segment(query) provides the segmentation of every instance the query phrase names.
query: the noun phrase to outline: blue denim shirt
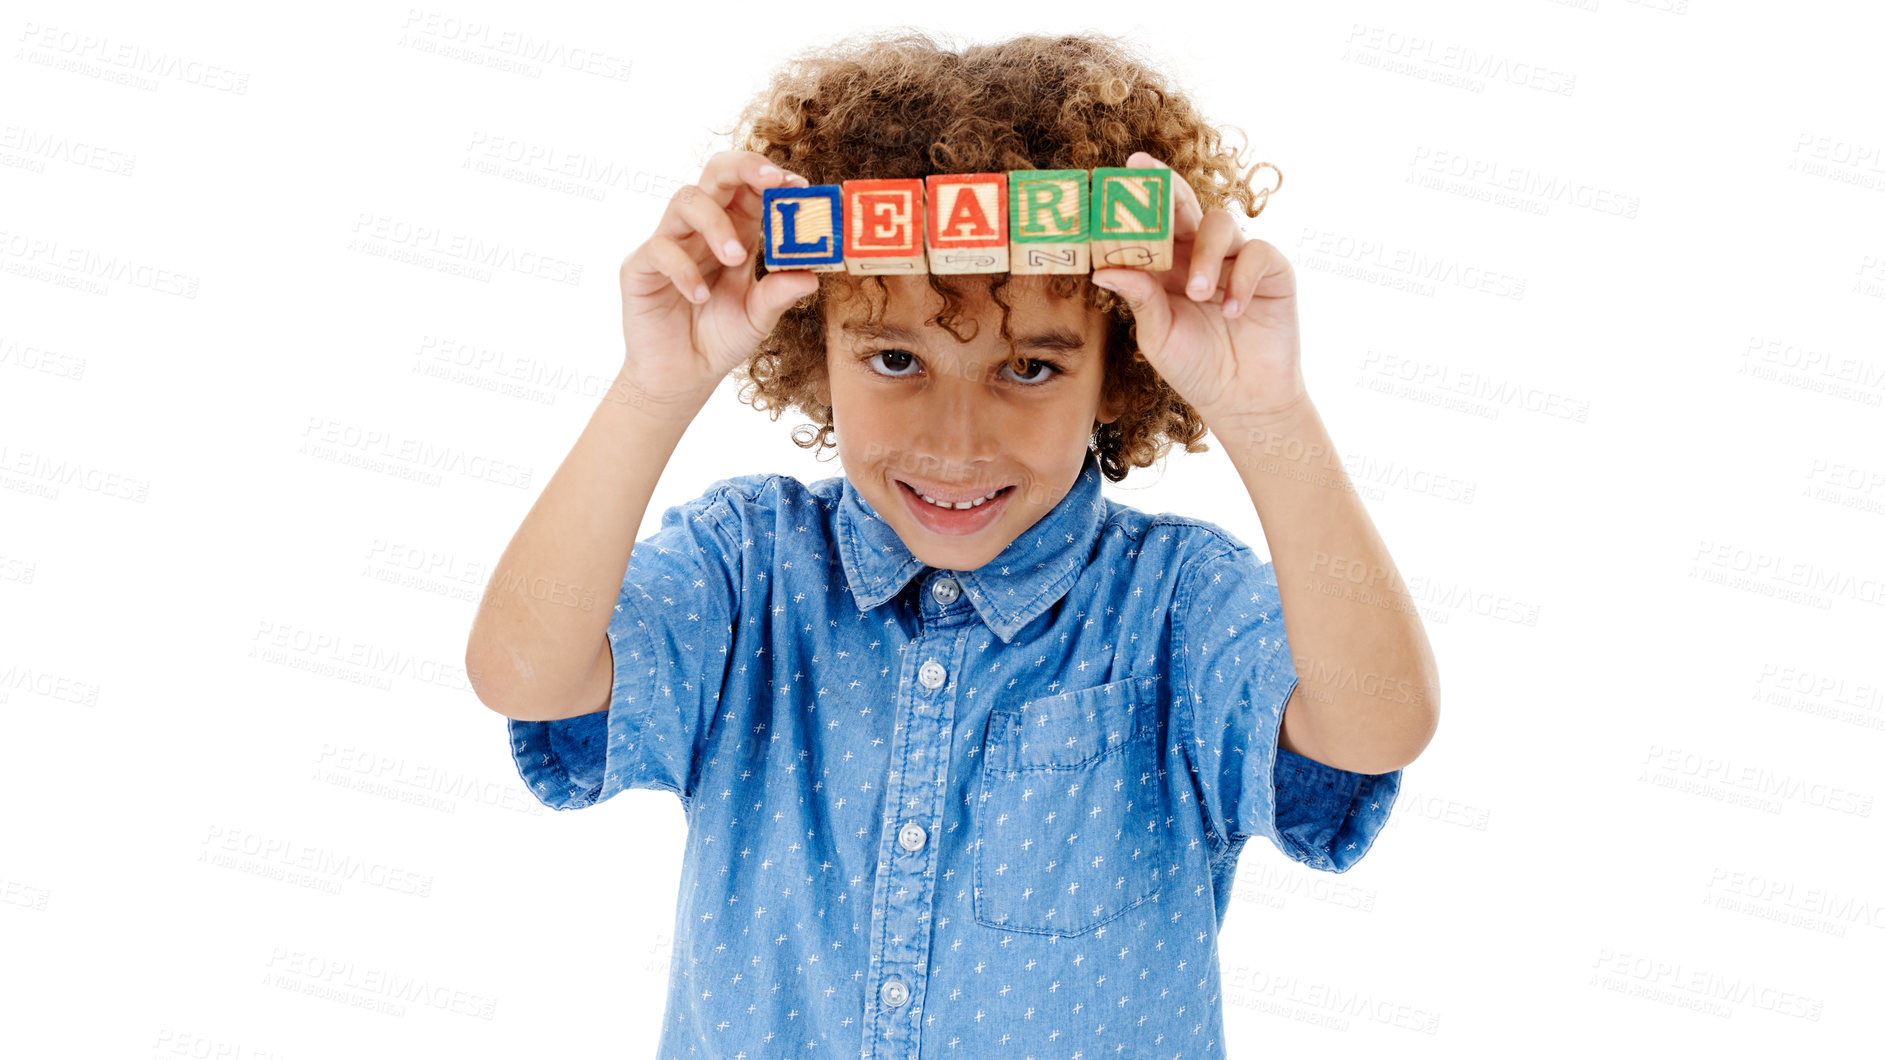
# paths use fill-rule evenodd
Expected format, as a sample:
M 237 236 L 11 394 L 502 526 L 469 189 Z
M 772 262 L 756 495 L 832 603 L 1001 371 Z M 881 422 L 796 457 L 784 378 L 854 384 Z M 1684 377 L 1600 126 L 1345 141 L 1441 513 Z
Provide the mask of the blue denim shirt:
M 665 789 L 679 796 L 689 825 L 659 1058 L 712 1058 L 1223 1057 L 1218 940 L 1240 851 L 1252 835 L 1311 868 L 1343 873 L 1364 855 L 1387 820 L 1401 776 L 1349 773 L 1276 748 L 1281 710 L 1296 681 L 1272 569 L 1229 532 L 1201 520 L 1141 512 L 1103 497 L 1092 453 L 1075 486 L 1050 512 L 979 570 L 926 567 L 841 475 L 809 484 L 774 473 L 721 479 L 696 500 L 666 510 L 659 531 L 635 545 L 608 634 L 615 668 L 609 709 L 555 722 L 507 721 L 514 760 L 533 794 L 554 809 L 587 808 L 627 788 Z

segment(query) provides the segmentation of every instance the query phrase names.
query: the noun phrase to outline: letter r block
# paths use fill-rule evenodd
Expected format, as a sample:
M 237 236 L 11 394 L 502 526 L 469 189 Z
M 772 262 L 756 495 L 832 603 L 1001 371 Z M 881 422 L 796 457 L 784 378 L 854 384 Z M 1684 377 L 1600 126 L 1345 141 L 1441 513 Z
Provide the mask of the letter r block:
M 928 273 L 925 254 L 925 187 L 921 178 L 845 180 L 843 184 L 845 231 L 843 254 L 846 271 L 855 275 L 885 274 L 912 275 Z
M 840 185 L 814 185 L 806 188 L 776 187 L 762 189 L 762 242 L 765 264 L 768 270 L 803 268 L 818 272 L 844 271 L 842 191 Z
M 1020 275 L 1088 273 L 1090 269 L 1090 241 L 1089 174 L 1087 170 L 1072 169 L 1047 171 L 1033 170 L 1012 171 L 1008 174 L 1009 190 L 1010 273 Z
M 1174 239 L 1173 174 L 1167 166 L 1142 168 L 1097 168 L 1092 171 L 1091 249 L 1095 268 L 1118 267 L 1163 271 L 1172 268 Z

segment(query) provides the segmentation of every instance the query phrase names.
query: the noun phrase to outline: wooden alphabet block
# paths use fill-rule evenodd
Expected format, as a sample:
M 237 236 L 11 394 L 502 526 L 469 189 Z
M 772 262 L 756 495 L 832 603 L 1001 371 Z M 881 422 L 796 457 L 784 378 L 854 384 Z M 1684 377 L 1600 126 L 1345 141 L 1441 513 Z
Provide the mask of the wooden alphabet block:
M 770 270 L 802 268 L 817 272 L 844 271 L 842 243 L 843 233 L 842 188 L 838 185 L 813 185 L 805 188 L 777 187 L 762 189 L 762 241 L 765 265 Z
M 925 179 L 928 196 L 927 254 L 930 272 L 941 274 L 997 273 L 1009 270 L 1009 239 L 1007 229 L 1007 173 L 995 173 L 930 175 Z
M 1091 191 L 1091 249 L 1094 268 L 1121 267 L 1160 271 L 1170 270 L 1173 262 L 1174 218 L 1172 171 L 1166 167 L 1133 168 L 1112 167 L 1093 169 Z
M 854 275 L 888 274 L 915 275 L 928 273 L 925 245 L 925 187 L 922 179 L 851 179 L 842 183 L 844 228 L 843 255 L 845 270 Z
M 1013 171 L 1009 173 L 939 174 L 920 179 L 871 179 L 799 188 L 765 188 L 762 193 L 763 254 L 767 269 L 798 268 L 866 275 L 972 274 L 1010 272 L 1023 275 L 1075 274 L 1109 266 L 1164 271 L 1173 267 L 1175 174 L 1167 167 Z
M 1091 269 L 1089 175 L 1085 169 L 1012 171 L 1009 175 L 1009 208 L 1010 273 L 1020 275 L 1088 273 Z

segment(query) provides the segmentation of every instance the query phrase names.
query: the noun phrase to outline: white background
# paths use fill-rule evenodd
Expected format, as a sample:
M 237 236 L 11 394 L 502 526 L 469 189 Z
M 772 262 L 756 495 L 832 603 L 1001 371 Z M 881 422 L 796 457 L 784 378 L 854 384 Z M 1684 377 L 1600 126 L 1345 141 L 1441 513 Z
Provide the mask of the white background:
M 500 718 L 469 693 L 461 665 L 477 591 L 621 362 L 615 271 L 773 67 L 840 30 L 942 12 L 873 4 L 260 7 L 25 2 L 0 19 L 0 711 L 0 988 L 9 1054 L 262 1057 L 652 1055 L 659 1028 L 684 821 L 671 795 L 636 790 L 579 814 L 540 811 L 517 780 Z M 1885 348 L 1885 131 L 1878 122 L 1876 17 L 1867 5 L 1485 2 L 1237 5 L 1220 11 L 1081 3 L 1053 21 L 1015 21 L 1016 4 L 948 5 L 956 39 L 1090 28 L 1135 36 L 1216 123 L 1239 126 L 1287 184 L 1250 228 L 1298 264 L 1308 387 L 1421 609 L 1443 673 L 1443 722 L 1369 857 L 1341 877 L 1303 870 L 1264 843 L 1247 848 L 1222 942 L 1229 1055 L 1272 1049 L 1451 1057 L 1598 1049 L 1746 1056 L 1875 1046 L 1885 908 L 1879 766 L 1885 743 Z M 764 471 L 831 477 L 728 384 L 682 441 L 642 527 L 721 476 Z M 1212 519 L 1269 553 L 1234 470 L 1214 443 L 1105 489 L 1125 504 Z M 532 254 L 579 283 L 501 268 L 468 279 L 420 240 L 373 236 L 422 228 Z M 493 68 L 504 31 L 606 58 L 602 70 Z M 428 979 L 440 1004 L 371 1011 L 389 977 Z M 549 162 L 505 163 L 507 152 L 538 152 L 603 172 L 547 187 Z

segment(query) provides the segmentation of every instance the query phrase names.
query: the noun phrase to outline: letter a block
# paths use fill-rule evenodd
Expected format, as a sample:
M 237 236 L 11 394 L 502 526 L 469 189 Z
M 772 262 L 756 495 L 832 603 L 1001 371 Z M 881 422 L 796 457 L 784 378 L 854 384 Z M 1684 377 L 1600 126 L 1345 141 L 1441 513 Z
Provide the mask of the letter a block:
M 842 188 L 838 185 L 815 185 L 804 188 L 762 188 L 762 240 L 765 265 L 770 270 L 802 268 L 818 272 L 844 271 L 841 243 L 843 237 Z
M 1087 170 L 1072 169 L 1047 171 L 1029 170 L 1009 172 L 1010 274 L 1019 275 L 1088 273 L 1090 269 L 1090 243 L 1089 174 Z
M 1170 270 L 1173 262 L 1174 219 L 1172 172 L 1168 167 L 1144 168 L 1097 168 L 1092 171 L 1091 251 L 1094 268 L 1122 267 L 1159 271 Z
M 930 175 L 925 179 L 929 205 L 927 237 L 929 270 L 937 274 L 997 273 L 1009 270 L 1009 239 L 1007 229 L 1007 173 L 995 173 Z
M 925 250 L 925 188 L 922 179 L 861 179 L 843 181 L 845 232 L 843 247 L 844 267 L 853 275 L 915 275 L 928 273 Z

